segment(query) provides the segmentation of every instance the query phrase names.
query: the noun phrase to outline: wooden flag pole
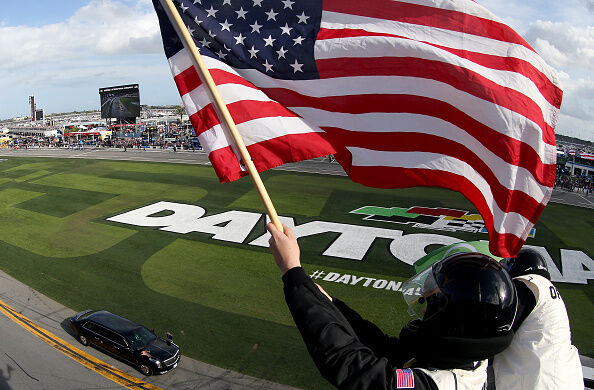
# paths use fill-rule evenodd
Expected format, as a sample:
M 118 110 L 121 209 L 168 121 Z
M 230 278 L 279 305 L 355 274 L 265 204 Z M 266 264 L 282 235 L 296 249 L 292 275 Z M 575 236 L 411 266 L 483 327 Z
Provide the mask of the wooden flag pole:
M 266 189 L 258 172 L 251 158 L 243 140 L 237 129 L 235 124 L 220 94 L 212 77 L 179 13 L 171 0 L 160 0 L 161 4 L 168 15 L 169 19 L 180 37 L 185 48 L 189 51 L 194 65 L 202 79 L 206 84 L 213 98 L 215 106 L 217 109 L 235 142 L 236 146 L 260 196 L 268 214 L 272 222 L 278 230 L 283 231 L 282 225 Z

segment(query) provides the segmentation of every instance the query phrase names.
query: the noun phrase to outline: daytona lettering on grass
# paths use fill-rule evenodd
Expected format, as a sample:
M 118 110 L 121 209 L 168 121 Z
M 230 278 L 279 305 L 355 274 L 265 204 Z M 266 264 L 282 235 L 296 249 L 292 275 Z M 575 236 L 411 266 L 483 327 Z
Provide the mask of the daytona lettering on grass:
M 414 291 L 402 291 L 402 282 L 392 281 L 394 280 L 379 279 L 368 277 L 346 274 L 342 274 L 334 272 L 327 272 L 320 270 L 316 270 L 311 273 L 310 277 L 314 280 L 321 280 L 329 282 L 340 283 L 353 286 L 371 287 L 377 289 L 384 289 L 389 291 L 400 292 L 404 294 L 414 294 Z

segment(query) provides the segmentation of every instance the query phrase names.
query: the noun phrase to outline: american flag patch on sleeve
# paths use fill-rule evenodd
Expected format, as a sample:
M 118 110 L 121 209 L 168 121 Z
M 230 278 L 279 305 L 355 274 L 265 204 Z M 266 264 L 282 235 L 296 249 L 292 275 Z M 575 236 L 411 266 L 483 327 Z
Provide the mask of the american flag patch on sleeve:
M 414 388 L 414 375 L 411 369 L 396 369 L 396 389 L 407 389 Z

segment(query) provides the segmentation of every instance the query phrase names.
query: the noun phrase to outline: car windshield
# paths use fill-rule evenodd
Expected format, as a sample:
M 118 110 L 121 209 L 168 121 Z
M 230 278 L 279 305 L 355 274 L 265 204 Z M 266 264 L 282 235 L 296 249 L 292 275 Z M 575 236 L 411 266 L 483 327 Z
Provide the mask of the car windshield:
M 134 329 L 125 335 L 135 349 L 138 349 L 144 346 L 157 337 L 150 331 L 144 327 L 139 327 Z
M 84 319 L 88 317 L 92 314 L 96 313 L 96 310 L 89 310 L 88 312 L 84 313 L 77 317 L 78 320 L 80 320 Z

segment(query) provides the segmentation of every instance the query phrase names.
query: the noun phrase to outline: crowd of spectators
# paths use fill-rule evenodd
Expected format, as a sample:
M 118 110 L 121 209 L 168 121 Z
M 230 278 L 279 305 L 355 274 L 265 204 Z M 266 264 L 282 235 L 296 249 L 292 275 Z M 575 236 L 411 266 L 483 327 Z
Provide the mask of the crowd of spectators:
M 194 139 L 168 141 L 161 139 L 156 139 L 150 142 L 145 139 L 134 138 L 100 139 L 80 139 L 72 138 L 72 139 L 32 137 L 15 137 L 1 146 L 14 149 L 45 148 L 57 148 L 78 149 L 101 148 L 118 148 L 126 151 L 129 149 L 137 149 L 141 150 L 154 149 L 164 150 L 169 149 L 174 151 L 183 150 L 197 151 L 202 149 L 199 143 Z
M 42 138 L 22 137 L 19 138 L 13 138 L 11 142 L 4 144 L 6 148 L 7 147 L 15 149 L 21 148 L 26 149 L 30 148 L 51 147 L 59 147 L 63 145 L 62 141 L 57 139 L 51 138 Z
M 560 172 L 558 171 L 556 176 L 555 187 L 565 189 L 572 192 L 583 192 L 587 196 L 594 192 L 594 182 L 591 178 L 583 176 L 571 175 L 565 172 Z
M 198 150 L 203 150 L 198 142 L 185 140 L 183 141 L 166 141 L 161 139 L 152 141 L 150 141 L 139 139 L 118 139 L 114 141 L 103 142 L 101 146 L 104 147 L 110 147 L 123 148 L 124 150 L 131 149 L 147 150 L 148 149 L 157 149 L 161 150 L 170 149 L 174 151 L 183 150 L 197 151 Z

